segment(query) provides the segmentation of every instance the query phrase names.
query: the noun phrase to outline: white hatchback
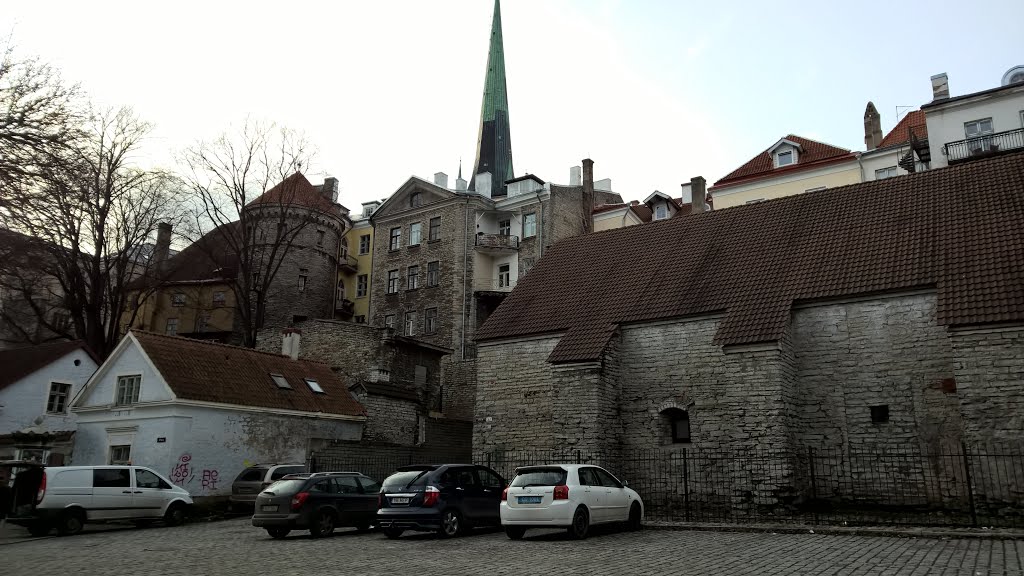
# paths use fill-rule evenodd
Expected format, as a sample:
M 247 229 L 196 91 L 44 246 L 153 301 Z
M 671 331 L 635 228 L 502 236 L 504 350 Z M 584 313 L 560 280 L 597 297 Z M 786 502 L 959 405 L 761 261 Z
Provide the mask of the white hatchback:
M 501 522 L 509 539 L 521 539 L 528 528 L 566 528 L 571 536 L 578 539 L 586 538 L 591 525 L 622 522 L 634 531 L 642 526 L 644 506 L 639 495 L 604 469 L 590 465 L 561 464 L 517 468 L 515 477 L 503 493 L 500 508 Z

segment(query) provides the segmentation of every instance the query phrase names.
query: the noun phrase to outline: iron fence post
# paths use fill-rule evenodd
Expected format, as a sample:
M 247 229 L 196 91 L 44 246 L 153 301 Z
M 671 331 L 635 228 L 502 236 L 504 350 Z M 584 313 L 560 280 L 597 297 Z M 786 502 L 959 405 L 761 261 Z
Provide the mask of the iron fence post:
M 685 447 L 682 451 L 683 469 L 684 499 L 684 504 L 685 518 L 687 522 L 691 522 L 691 517 L 688 478 L 688 463 L 687 450 Z
M 973 486 L 971 474 L 971 463 L 966 444 L 963 440 L 961 443 L 966 485 L 967 489 L 971 518 L 972 526 L 977 527 L 978 525 L 976 507 L 973 492 Z
M 576 450 L 576 464 L 580 464 L 582 463 L 581 458 L 581 454 L 580 450 Z
M 816 487 L 816 473 L 815 469 L 813 447 L 808 446 L 808 460 L 810 472 L 810 484 L 811 502 L 813 513 L 813 517 L 816 525 L 818 521 Z

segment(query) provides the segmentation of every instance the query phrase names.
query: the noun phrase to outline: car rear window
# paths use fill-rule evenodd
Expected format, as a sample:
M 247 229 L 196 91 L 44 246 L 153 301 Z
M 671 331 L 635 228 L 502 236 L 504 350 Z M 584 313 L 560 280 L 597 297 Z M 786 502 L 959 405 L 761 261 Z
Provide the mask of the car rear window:
M 552 467 L 554 468 L 537 468 L 525 470 L 516 475 L 510 486 L 515 487 L 538 486 L 549 486 L 564 485 L 566 481 L 567 473 L 564 469 Z
M 236 482 L 259 482 L 263 480 L 267 471 L 267 468 L 248 468 L 243 470 L 236 479 Z
M 409 470 L 395 473 L 383 481 L 383 491 L 401 490 L 407 488 L 424 487 L 428 478 L 433 470 Z
M 297 493 L 307 484 L 307 479 L 287 479 L 275 482 L 266 488 L 264 491 L 272 492 L 276 495 L 292 495 Z
M 278 480 L 290 474 L 304 473 L 306 469 L 302 466 L 283 466 L 275 469 L 271 474 L 271 480 Z

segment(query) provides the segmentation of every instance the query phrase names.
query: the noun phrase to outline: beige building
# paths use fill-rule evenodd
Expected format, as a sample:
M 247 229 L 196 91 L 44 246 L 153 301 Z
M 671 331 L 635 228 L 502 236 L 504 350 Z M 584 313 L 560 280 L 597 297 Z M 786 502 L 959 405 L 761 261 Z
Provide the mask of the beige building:
M 338 310 L 338 318 L 366 324 L 370 308 L 370 292 L 369 288 L 372 276 L 373 246 L 373 227 L 369 218 L 381 204 L 380 200 L 363 203 L 360 215 L 352 220 L 352 226 L 348 231 L 342 241 L 341 253 L 339 257 L 339 277 L 338 296 L 340 300 Z

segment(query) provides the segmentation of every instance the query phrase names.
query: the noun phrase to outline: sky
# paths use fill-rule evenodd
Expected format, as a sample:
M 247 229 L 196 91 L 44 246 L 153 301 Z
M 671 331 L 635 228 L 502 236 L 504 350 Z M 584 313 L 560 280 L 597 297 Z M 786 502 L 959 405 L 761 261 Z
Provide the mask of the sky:
M 712 183 L 790 133 L 855 150 L 863 150 L 863 111 L 869 99 L 875 103 L 887 133 L 904 113 L 931 100 L 930 75 L 946 72 L 953 96 L 998 86 L 1004 71 L 1024 63 L 1024 3 L 1019 0 L 860 2 L 767 2 L 655 0 L 506 0 L 501 4 L 515 174 L 531 173 L 553 183 L 569 183 L 569 169 L 588 157 L 595 161 L 595 178 L 612 178 L 612 188 L 626 199 L 643 199 L 656 189 L 678 196 L 680 184 L 699 174 Z M 59 68 L 67 81 L 78 82 L 99 106 L 129 106 L 155 126 L 144 151 L 149 161 L 172 169 L 178 152 L 200 140 L 209 140 L 252 117 L 302 131 L 318 150 L 307 176 L 317 184 L 328 174 L 341 180 L 340 201 L 356 213 L 361 202 L 387 197 L 413 175 L 431 179 L 436 171 L 456 177 L 460 160 L 467 181 L 474 163 L 493 0 L 378 0 L 323 2 L 290 1 L 62 2 L 6 2 L 0 14 L 0 32 L 10 33 L 19 56 L 37 56 Z

